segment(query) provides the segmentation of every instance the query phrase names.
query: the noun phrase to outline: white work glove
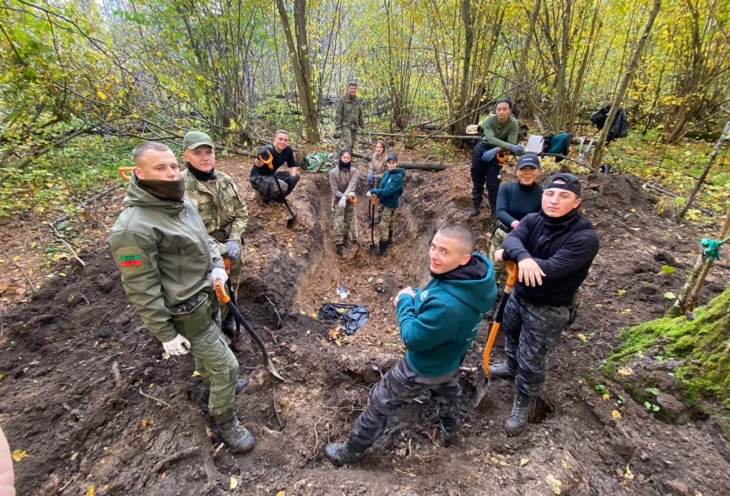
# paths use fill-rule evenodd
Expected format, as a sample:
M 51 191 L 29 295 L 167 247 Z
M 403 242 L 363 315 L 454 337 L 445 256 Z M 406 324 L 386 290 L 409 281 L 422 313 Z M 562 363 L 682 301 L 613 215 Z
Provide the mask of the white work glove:
M 339 201 L 338 203 L 338 207 L 343 208 L 345 208 L 346 207 L 347 197 L 343 195 Z
M 354 201 L 356 197 L 356 194 L 354 192 L 350 192 L 352 193 L 349 193 L 348 197 L 351 202 L 355 202 Z
M 215 283 L 215 280 L 220 280 L 222 286 L 225 284 L 228 278 L 228 276 L 226 272 L 223 268 L 214 267 L 211 272 L 213 278 Z
M 191 347 L 190 342 L 186 338 L 179 334 L 177 334 L 171 341 L 163 342 L 163 347 L 166 352 L 173 356 L 180 355 L 188 354 Z
M 366 194 L 367 199 L 368 198 L 371 198 L 372 194 L 371 190 L 370 192 L 369 190 Z

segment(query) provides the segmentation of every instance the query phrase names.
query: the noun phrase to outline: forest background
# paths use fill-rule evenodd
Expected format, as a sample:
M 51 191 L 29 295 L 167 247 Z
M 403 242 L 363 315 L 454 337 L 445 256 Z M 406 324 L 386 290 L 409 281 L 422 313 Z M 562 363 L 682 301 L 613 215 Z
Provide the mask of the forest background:
M 614 159 L 633 172 L 670 185 L 683 196 L 695 183 L 728 116 L 726 108 L 730 94 L 730 4 L 716 0 L 641 0 L 621 2 L 594 0 L 475 1 L 471 0 L 347 0 L 260 0 L 50 1 L 0 0 L 0 217 L 31 211 L 38 215 L 73 211 L 84 198 L 109 186 L 119 165 L 129 165 L 130 148 L 144 138 L 166 141 L 175 149 L 186 129 L 206 129 L 235 153 L 267 142 L 277 127 L 292 130 L 296 146 L 333 148 L 334 107 L 349 80 L 359 81 L 369 131 L 417 133 L 419 125 L 457 135 L 469 124 L 479 122 L 491 109 L 490 102 L 500 96 L 512 96 L 522 121 L 529 120 L 533 133 L 587 133 L 589 113 L 617 96 L 629 115 L 632 134 L 615 149 Z M 722 213 L 730 180 L 722 153 L 703 190 L 705 206 Z M 429 152 L 432 156 L 451 157 L 459 142 L 437 142 Z M 687 136 L 707 140 L 695 145 Z

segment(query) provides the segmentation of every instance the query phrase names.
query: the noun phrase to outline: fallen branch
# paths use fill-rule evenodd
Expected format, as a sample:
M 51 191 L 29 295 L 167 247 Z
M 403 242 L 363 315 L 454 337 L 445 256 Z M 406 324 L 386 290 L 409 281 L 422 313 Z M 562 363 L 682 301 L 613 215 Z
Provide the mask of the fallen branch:
M 53 223 L 49 223 L 49 227 L 51 228 L 54 235 L 57 238 L 62 242 L 71 253 L 76 261 L 83 267 L 86 268 L 86 263 L 80 259 L 75 251 L 69 242 L 67 242 L 65 238 L 58 232 Z
M 589 165 L 581 161 L 572 158 L 562 154 L 552 153 L 546 153 L 544 152 L 539 155 L 545 157 L 555 157 L 564 159 L 570 161 L 586 168 L 590 170 L 595 173 L 599 173 L 600 172 Z
M 112 191 L 125 185 L 127 183 L 119 183 L 105 189 L 99 193 L 85 200 L 81 203 L 81 207 L 85 207 L 90 204 L 94 202 L 107 194 Z M 68 215 L 64 215 L 49 223 L 53 225 L 66 220 L 70 217 Z
M 177 452 L 165 458 L 156 464 L 153 468 L 153 472 L 158 472 L 167 467 L 171 463 L 187 457 L 192 455 L 196 455 L 200 453 L 200 447 L 194 446 Z
M 671 197 L 676 198 L 684 198 L 679 195 L 650 183 L 647 182 L 642 186 L 646 189 L 650 189 Z M 693 208 L 698 210 L 711 216 L 717 215 L 713 212 L 700 206 L 693 202 Z
M 114 380 L 116 387 L 120 387 L 123 385 L 123 381 L 119 366 L 117 361 L 114 361 L 111 368 Z
M 270 300 L 268 296 L 265 296 L 265 297 L 272 307 L 273 308 L 278 320 L 277 323 L 277 329 L 279 329 L 283 326 L 283 322 L 279 313 L 276 307 L 272 301 Z
M 169 407 L 172 407 L 172 405 L 166 402 L 165 401 L 150 395 L 143 392 L 141 386 L 139 389 L 139 393 L 143 396 L 150 399 L 162 404 L 163 404 Z
M 31 280 L 29 276 L 21 266 L 14 260 L 10 256 L 3 246 L 3 253 L 5 254 L 6 258 L 10 260 L 21 272 L 28 282 L 30 286 L 33 293 L 35 295 L 37 291 L 32 280 Z

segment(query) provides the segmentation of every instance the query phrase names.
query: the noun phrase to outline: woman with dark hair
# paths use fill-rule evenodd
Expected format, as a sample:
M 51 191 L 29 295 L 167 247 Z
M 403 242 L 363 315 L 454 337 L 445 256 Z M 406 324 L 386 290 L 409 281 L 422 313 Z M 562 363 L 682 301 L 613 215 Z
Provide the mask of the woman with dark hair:
M 333 196 L 333 208 L 334 232 L 337 254 L 341 257 L 345 257 L 345 249 L 350 247 L 348 236 L 350 226 L 355 214 L 355 191 L 359 175 L 357 170 L 352 167 L 352 152 L 346 149 L 340 152 L 338 166 L 329 172 L 329 181 Z
M 512 116 L 512 102 L 507 98 L 503 98 L 496 101 L 495 114 L 487 117 L 483 123 L 483 136 L 474 148 L 470 166 L 473 185 L 472 190 L 473 209 L 467 214 L 471 217 L 478 215 L 484 194 L 485 181 L 492 217 L 496 216 L 496 203 L 500 180 L 500 175 L 502 164 L 498 158 L 498 153 L 502 151 L 508 151 L 515 155 L 519 156 L 524 153 L 523 147 L 517 144 L 519 127 L 517 119 Z

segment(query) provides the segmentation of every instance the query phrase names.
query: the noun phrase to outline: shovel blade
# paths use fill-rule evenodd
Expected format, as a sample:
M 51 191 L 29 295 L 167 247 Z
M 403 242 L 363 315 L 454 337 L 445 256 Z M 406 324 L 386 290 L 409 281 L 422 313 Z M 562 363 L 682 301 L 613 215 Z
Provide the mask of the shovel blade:
M 294 212 L 291 217 L 287 220 L 287 228 L 292 228 L 295 223 L 296 223 L 297 217 L 297 212 Z
M 370 256 L 374 256 L 377 254 L 377 250 L 375 246 L 371 244 L 369 248 L 369 254 Z
M 487 394 L 489 389 L 490 384 L 490 380 L 486 376 L 483 370 L 480 369 L 476 381 L 477 381 L 474 396 L 472 400 L 472 408 L 477 409 Z

